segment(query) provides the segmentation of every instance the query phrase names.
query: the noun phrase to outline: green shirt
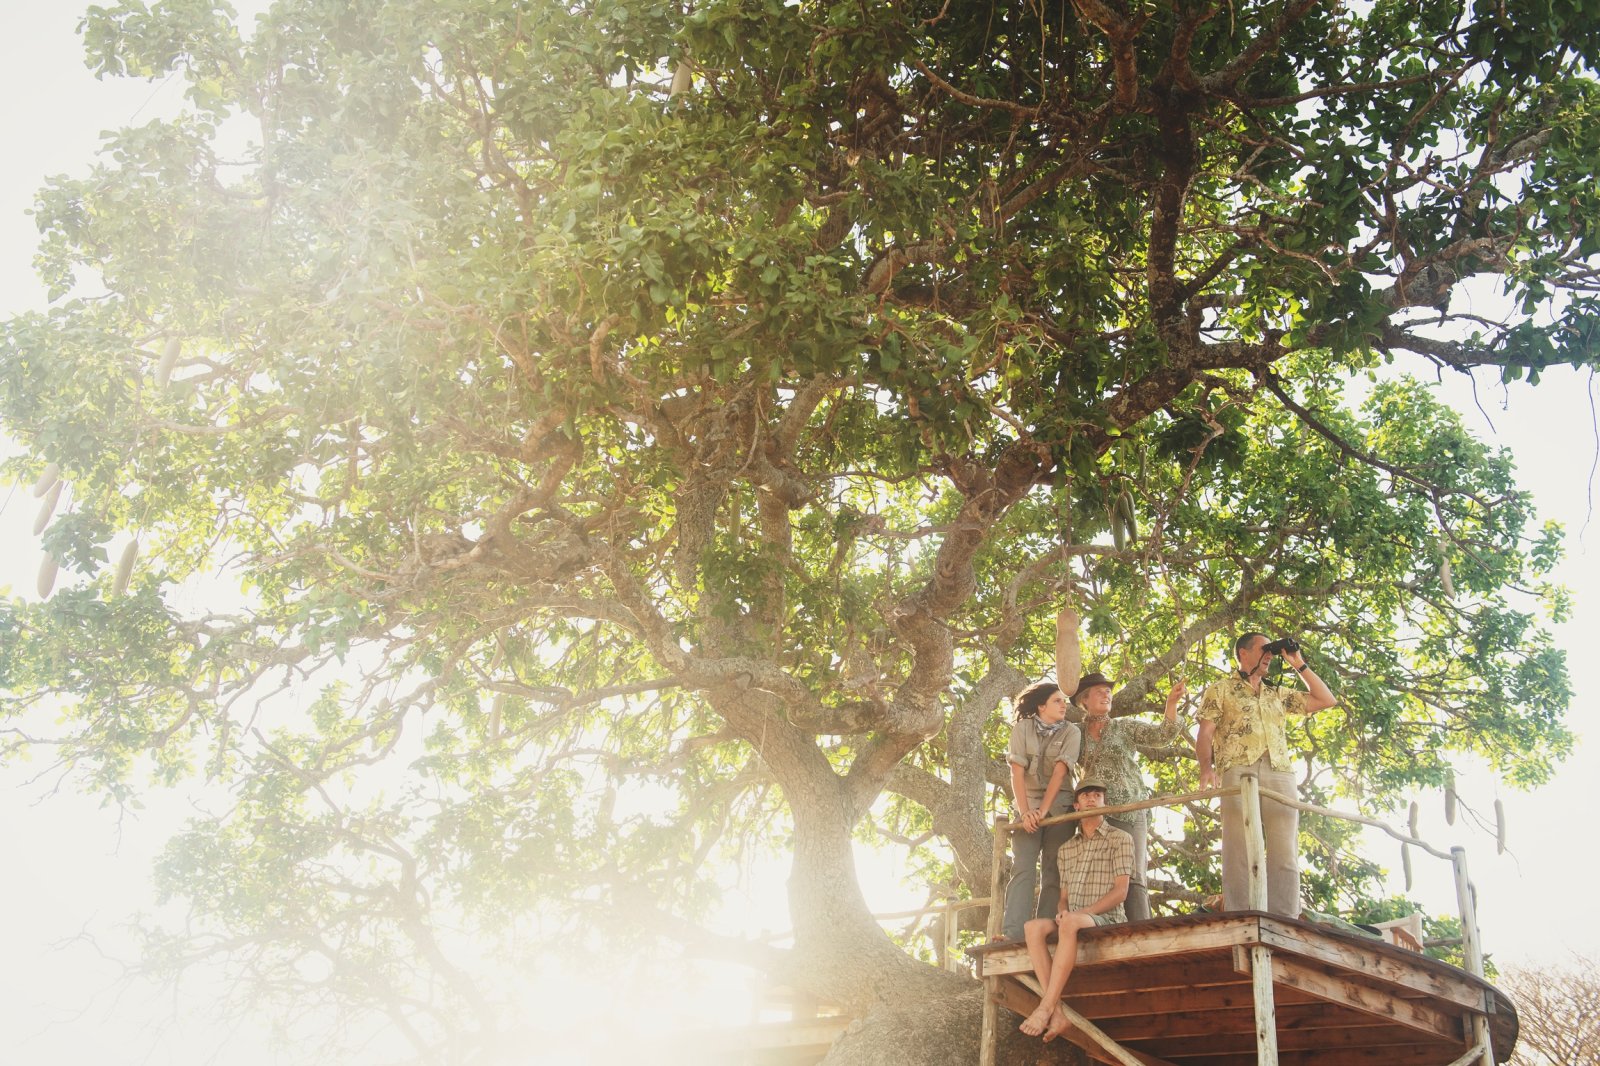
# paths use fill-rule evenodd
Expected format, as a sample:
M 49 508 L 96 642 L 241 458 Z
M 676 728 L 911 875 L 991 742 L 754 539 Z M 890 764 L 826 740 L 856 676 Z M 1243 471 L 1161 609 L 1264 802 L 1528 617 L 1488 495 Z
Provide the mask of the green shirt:
M 1106 789 L 1106 806 L 1113 806 L 1147 799 L 1150 794 L 1139 768 L 1137 746 L 1170 743 L 1178 734 L 1177 721 L 1163 719 L 1159 725 L 1131 718 L 1108 720 L 1099 739 L 1095 739 L 1088 724 L 1084 724 L 1078 770 L 1078 781 L 1102 783 Z M 1148 811 L 1140 811 L 1116 816 L 1131 821 L 1145 820 Z

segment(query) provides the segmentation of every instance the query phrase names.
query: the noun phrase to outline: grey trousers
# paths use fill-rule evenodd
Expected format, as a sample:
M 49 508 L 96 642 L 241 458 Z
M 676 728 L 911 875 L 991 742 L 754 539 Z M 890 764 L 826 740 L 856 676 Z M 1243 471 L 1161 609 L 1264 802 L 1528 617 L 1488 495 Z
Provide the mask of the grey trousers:
M 1300 914 L 1300 884 L 1298 858 L 1298 809 L 1263 799 L 1262 804 L 1262 824 L 1265 846 L 1268 911 L 1295 919 Z M 1249 909 L 1249 873 L 1242 796 L 1230 796 L 1222 798 L 1222 848 L 1223 906 L 1228 911 Z M 1244 771 L 1255 770 L 1262 787 L 1287 796 L 1294 796 L 1296 787 L 1293 773 L 1271 769 L 1269 758 L 1264 755 L 1254 765 L 1229 768 L 1222 776 L 1222 786 L 1237 786 Z
M 1075 833 L 1076 823 L 1057 823 L 1033 833 L 1018 831 L 1011 834 L 1013 857 L 1012 875 L 1006 889 L 1002 932 L 1007 938 L 1022 939 L 1024 923 L 1033 918 L 1053 918 L 1057 912 L 1060 890 L 1058 859 L 1059 848 Z M 1039 876 L 1041 866 L 1043 870 L 1042 884 Z
M 1148 853 L 1147 848 L 1148 819 L 1135 817 L 1139 812 L 1132 812 L 1132 815 L 1116 816 L 1106 816 L 1104 821 L 1114 827 L 1128 833 L 1132 837 L 1133 849 L 1133 869 L 1125 904 L 1127 921 L 1142 921 L 1151 917 L 1147 886 Z

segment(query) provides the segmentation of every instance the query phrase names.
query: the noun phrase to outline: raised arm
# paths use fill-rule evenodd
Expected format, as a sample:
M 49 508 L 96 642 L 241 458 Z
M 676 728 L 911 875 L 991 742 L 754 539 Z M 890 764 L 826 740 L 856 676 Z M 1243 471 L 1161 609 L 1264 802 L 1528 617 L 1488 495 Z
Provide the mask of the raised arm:
M 1072 606 L 1064 606 L 1058 614 L 1056 621 L 1056 639 L 1055 646 L 1057 683 L 1066 699 L 1070 700 L 1075 695 L 1082 675 L 1079 636 L 1080 617 Z
M 1336 698 L 1326 684 L 1305 662 L 1303 655 L 1299 651 L 1286 654 L 1285 658 L 1306 684 L 1308 690 L 1305 703 L 1305 711 L 1308 715 L 1335 705 Z
M 1141 745 L 1168 744 L 1177 737 L 1179 732 L 1177 717 L 1178 709 L 1188 690 L 1185 683 L 1180 680 L 1169 691 L 1166 701 L 1164 718 L 1160 724 L 1139 721 L 1132 719 L 1125 720 L 1132 731 L 1134 742 Z

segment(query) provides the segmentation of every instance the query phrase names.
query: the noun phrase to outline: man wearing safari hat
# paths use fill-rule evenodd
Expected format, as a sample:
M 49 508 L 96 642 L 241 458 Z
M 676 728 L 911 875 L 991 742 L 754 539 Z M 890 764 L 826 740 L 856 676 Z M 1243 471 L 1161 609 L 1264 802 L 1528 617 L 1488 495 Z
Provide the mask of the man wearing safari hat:
M 1025 1034 L 1053 1039 L 1070 1025 L 1058 1005 L 1077 958 L 1078 933 L 1082 930 L 1126 921 L 1124 905 L 1133 866 L 1133 843 L 1130 835 L 1109 825 L 1102 815 L 1080 820 L 1077 835 L 1062 845 L 1059 852 L 1060 892 L 1057 917 L 1029 920 L 1024 927 L 1024 936 L 1035 974 L 1044 990 L 1039 1005 L 1020 1026 Z M 1105 785 L 1088 780 L 1076 787 L 1076 809 L 1089 812 L 1105 805 Z M 1052 933 L 1059 937 L 1053 960 L 1046 945 Z

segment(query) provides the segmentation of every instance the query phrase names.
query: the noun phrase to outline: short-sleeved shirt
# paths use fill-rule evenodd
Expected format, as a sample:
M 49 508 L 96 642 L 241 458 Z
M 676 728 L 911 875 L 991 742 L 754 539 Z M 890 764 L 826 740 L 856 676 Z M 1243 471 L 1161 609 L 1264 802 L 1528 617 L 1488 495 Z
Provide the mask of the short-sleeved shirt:
M 1073 723 L 1065 722 L 1048 737 L 1040 733 L 1032 717 L 1015 721 L 1011 728 L 1007 759 L 1009 763 L 1022 767 L 1028 797 L 1035 810 L 1040 806 L 1057 762 L 1064 763 L 1068 766 L 1067 774 L 1049 814 L 1068 813 L 1072 809 L 1073 765 L 1079 754 L 1081 735 L 1079 728 Z
M 1209 685 L 1203 694 L 1197 718 L 1215 723 L 1213 742 L 1213 766 L 1219 774 L 1232 767 L 1253 764 L 1265 753 L 1273 770 L 1288 771 L 1293 768 L 1288 752 L 1285 725 L 1288 714 L 1306 714 L 1306 693 L 1264 683 L 1257 695 L 1241 677 L 1234 676 Z
M 1131 879 L 1133 863 L 1133 844 L 1131 836 L 1103 820 L 1093 834 L 1087 835 L 1080 831 L 1060 847 L 1057 858 L 1061 885 L 1067 891 L 1068 908 L 1084 908 L 1101 898 L 1114 887 L 1116 876 L 1127 876 Z M 1126 916 L 1124 904 L 1120 903 L 1103 915 L 1110 922 L 1125 922 Z
M 1178 735 L 1176 719 L 1155 724 L 1130 718 L 1108 720 L 1100 737 L 1096 740 L 1088 727 L 1084 727 L 1078 767 L 1078 780 L 1103 784 L 1106 790 L 1106 806 L 1112 806 L 1139 801 L 1149 797 L 1150 793 L 1140 772 L 1136 746 L 1169 743 Z M 1117 817 L 1135 821 L 1145 820 L 1148 811 L 1135 811 Z

